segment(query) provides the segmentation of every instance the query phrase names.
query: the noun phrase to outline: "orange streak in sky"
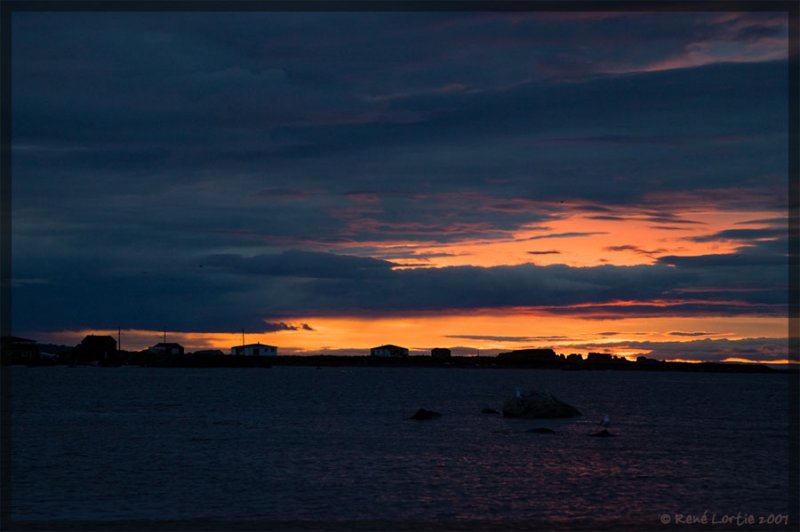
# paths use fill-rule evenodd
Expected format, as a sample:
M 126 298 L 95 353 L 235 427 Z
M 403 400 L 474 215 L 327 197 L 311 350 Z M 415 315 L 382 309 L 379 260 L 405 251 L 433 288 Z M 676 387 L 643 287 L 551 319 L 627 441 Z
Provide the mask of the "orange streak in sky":
M 796 361 L 787 359 L 769 360 L 752 360 L 734 357 L 730 357 L 722 360 L 722 362 L 745 363 L 759 364 L 792 365 L 796 365 L 800 364 Z
M 786 213 L 775 212 L 688 210 L 674 213 L 674 222 L 657 222 L 647 218 L 653 214 L 641 215 L 612 214 L 625 220 L 608 220 L 592 218 L 595 214 L 582 212 L 577 205 L 572 212 L 566 210 L 563 218 L 548 221 L 546 229 L 536 223 L 508 233 L 508 238 L 459 240 L 451 243 L 396 241 L 359 242 L 359 248 L 370 247 L 379 251 L 370 255 L 394 262 L 400 267 L 440 267 L 469 265 L 485 267 L 531 263 L 539 265 L 563 264 L 582 267 L 606 264 L 624 266 L 656 263 L 657 257 L 669 255 L 695 255 L 732 253 L 742 246 L 741 242 L 730 240 L 720 240 L 709 242 L 693 242 L 685 238 L 707 235 L 734 228 L 764 228 L 759 225 L 737 225 L 738 222 L 779 217 Z M 585 236 L 550 236 L 591 232 Z M 392 256 L 393 248 L 406 253 L 400 256 Z M 419 256 L 407 257 L 410 248 Z M 340 251 L 347 252 L 349 247 L 345 246 Z
M 433 347 L 466 347 L 464 354 L 476 354 L 488 350 L 498 351 L 534 347 L 549 347 L 564 353 L 585 353 L 594 349 L 606 350 L 629 358 L 648 353 L 646 349 L 622 345 L 605 349 L 604 345 L 631 342 L 688 342 L 699 338 L 695 336 L 675 336 L 675 331 L 705 331 L 704 338 L 737 340 L 742 338 L 765 337 L 781 338 L 786 336 L 786 320 L 782 318 L 743 316 L 730 317 L 654 318 L 630 318 L 615 320 L 582 319 L 577 317 L 547 315 L 518 309 L 512 313 L 494 310 L 385 318 L 357 317 L 322 317 L 282 318 L 285 323 L 308 323 L 314 329 L 265 333 L 246 332 L 245 343 L 261 343 L 278 346 L 280 354 L 336 353 L 340 349 L 349 350 L 347 354 L 367 354 L 370 347 L 392 343 L 420 352 L 428 351 Z M 190 350 L 218 348 L 227 353 L 232 346 L 242 345 L 241 332 L 168 332 L 168 341 L 180 343 Z M 123 349 L 139 351 L 162 341 L 162 331 L 122 330 Z M 59 333 L 57 340 L 75 345 L 87 334 L 107 334 L 116 337 L 116 330 L 82 330 Z

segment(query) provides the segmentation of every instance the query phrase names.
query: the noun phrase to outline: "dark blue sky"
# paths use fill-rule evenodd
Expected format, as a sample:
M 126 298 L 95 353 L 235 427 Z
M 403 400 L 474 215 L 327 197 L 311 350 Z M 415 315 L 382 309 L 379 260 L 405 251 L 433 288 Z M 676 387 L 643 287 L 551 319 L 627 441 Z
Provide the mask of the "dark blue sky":
M 786 19 L 781 13 L 419 13 L 15 13 L 13 21 L 13 264 L 14 330 L 34 335 L 53 331 L 116 328 L 205 332 L 240 330 L 266 331 L 286 316 L 363 315 L 538 306 L 552 313 L 580 313 L 618 299 L 640 301 L 623 312 L 642 316 L 785 316 L 785 201 L 787 185 L 787 110 Z M 606 257 L 584 265 L 570 260 L 560 243 L 610 232 L 588 224 L 557 228 L 578 216 L 599 222 L 632 220 L 661 231 L 692 229 L 681 246 L 658 239 L 634 240 L 621 231 Z M 437 262 L 464 244 L 517 238 L 532 260 Z M 706 295 L 665 309 L 651 303 L 694 286 Z M 613 251 L 647 256 L 640 264 L 614 260 Z M 739 287 L 738 297 L 710 303 L 723 289 Z M 543 231 L 523 242 L 520 231 L 535 227 Z M 718 253 L 692 246 L 720 243 Z M 394 269 L 402 260 L 418 268 Z

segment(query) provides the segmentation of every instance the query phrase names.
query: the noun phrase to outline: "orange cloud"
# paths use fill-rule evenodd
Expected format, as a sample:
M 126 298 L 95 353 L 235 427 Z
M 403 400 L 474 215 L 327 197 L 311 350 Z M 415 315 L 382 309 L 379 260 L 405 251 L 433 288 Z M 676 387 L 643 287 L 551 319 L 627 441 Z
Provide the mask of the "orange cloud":
M 772 218 L 783 215 L 779 212 L 740 210 L 732 211 L 714 210 L 706 207 L 686 208 L 668 216 L 659 209 L 629 212 L 622 208 L 614 209 L 607 208 L 601 213 L 592 210 L 590 205 L 559 205 L 563 212 L 561 218 L 548 221 L 546 228 L 535 223 L 510 233 L 506 238 L 461 240 L 447 243 L 397 241 L 385 242 L 361 242 L 359 248 L 378 250 L 370 255 L 394 262 L 401 268 L 416 267 L 478 266 L 485 267 L 531 263 L 544 266 L 558 264 L 581 267 L 604 265 L 628 266 L 655 263 L 659 256 L 672 255 L 696 255 L 734 253 L 742 244 L 729 240 L 698 242 L 690 239 L 738 227 L 743 223 L 758 218 Z M 345 245 L 341 250 L 345 252 L 353 252 Z

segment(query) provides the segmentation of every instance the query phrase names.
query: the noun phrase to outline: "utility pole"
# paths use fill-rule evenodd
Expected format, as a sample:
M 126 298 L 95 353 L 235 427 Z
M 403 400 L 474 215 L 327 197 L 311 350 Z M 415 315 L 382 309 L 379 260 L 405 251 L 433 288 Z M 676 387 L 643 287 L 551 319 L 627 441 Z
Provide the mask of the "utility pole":
M 245 336 L 244 329 L 242 329 L 242 347 L 244 347 L 245 343 Z
M 123 350 L 120 348 L 122 347 L 121 340 L 121 327 L 118 326 L 118 333 L 117 350 L 119 351 Z

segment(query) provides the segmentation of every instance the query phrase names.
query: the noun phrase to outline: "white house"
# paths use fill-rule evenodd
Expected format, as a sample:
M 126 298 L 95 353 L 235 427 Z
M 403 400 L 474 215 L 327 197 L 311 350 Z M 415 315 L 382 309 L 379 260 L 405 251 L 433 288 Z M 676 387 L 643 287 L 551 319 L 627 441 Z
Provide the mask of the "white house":
M 277 347 L 275 346 L 266 345 L 259 343 L 254 344 L 231 347 L 231 355 L 256 356 L 277 356 Z

